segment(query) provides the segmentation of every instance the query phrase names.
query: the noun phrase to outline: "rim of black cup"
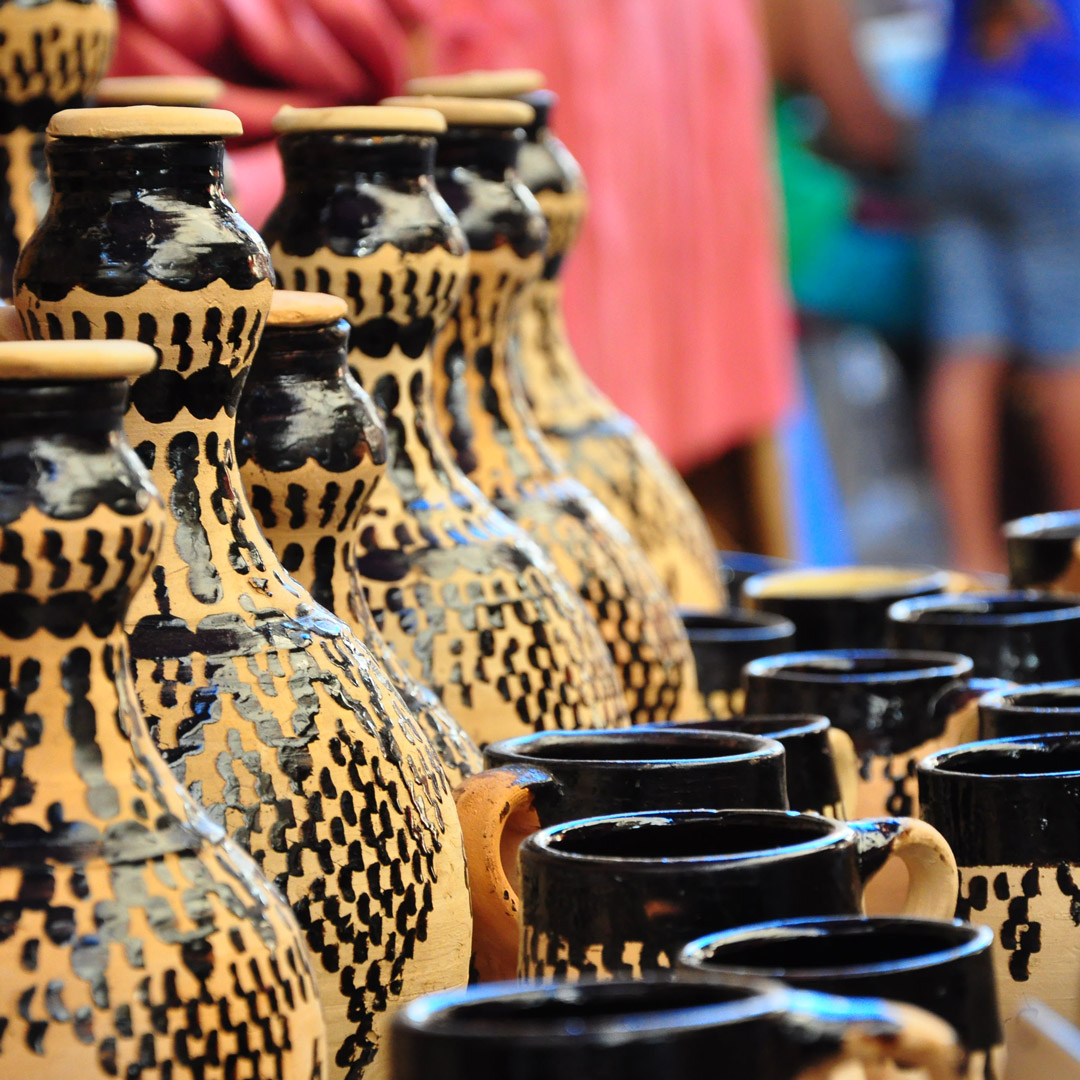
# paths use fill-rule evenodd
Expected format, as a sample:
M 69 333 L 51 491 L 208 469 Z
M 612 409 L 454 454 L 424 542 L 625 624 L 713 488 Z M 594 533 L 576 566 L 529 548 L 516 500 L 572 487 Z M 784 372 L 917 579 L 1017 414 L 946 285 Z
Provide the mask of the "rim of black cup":
M 975 664 L 970 658 L 956 653 L 915 650 L 865 649 L 840 649 L 787 653 L 754 659 L 743 667 L 744 682 L 749 677 L 779 678 L 802 683 L 809 682 L 830 685 L 871 684 L 913 681 L 929 677 L 961 678 L 971 673 Z
M 548 731 L 509 738 L 489 745 L 484 752 L 500 758 L 500 764 L 533 764 L 558 766 L 573 763 L 599 768 L 627 767 L 666 768 L 724 762 L 768 760 L 785 754 L 783 746 L 773 738 L 734 731 L 711 731 L 687 729 L 679 726 L 656 724 L 614 730 Z M 619 743 L 647 748 L 652 743 L 656 750 L 648 756 L 636 755 L 619 757 Z M 701 752 L 685 755 L 662 752 L 664 745 L 671 747 L 682 745 Z M 591 756 L 569 752 L 575 749 L 589 752 L 589 743 L 596 744 Z M 536 748 L 536 752 L 525 752 L 527 748 Z
M 898 566 L 853 564 L 839 567 L 800 567 L 767 571 L 751 576 L 742 584 L 742 594 L 755 600 L 812 601 L 875 601 L 894 597 L 899 599 L 911 594 L 912 590 L 927 591 L 946 588 L 952 580 L 948 571 L 929 565 Z M 870 584 L 853 589 L 822 590 L 808 593 L 775 591 L 775 586 L 784 582 L 813 577 L 822 578 L 855 572 L 864 573 L 869 578 L 874 572 L 903 573 L 911 575 L 900 580 L 880 582 L 876 585 Z
M 728 570 L 738 574 L 745 574 L 752 576 L 759 573 L 800 568 L 803 565 L 796 561 L 766 554 L 727 549 L 718 549 L 716 555 L 722 572 Z
M 1080 596 L 1050 593 L 1042 590 L 1009 590 L 993 592 L 956 594 L 909 598 L 896 602 L 889 607 L 886 617 L 895 622 L 936 626 L 1012 626 L 1035 625 L 1080 619 Z
M 1031 515 L 1009 521 L 1002 526 L 1002 534 L 1006 539 L 1051 540 L 1061 541 L 1080 538 L 1080 510 L 1070 510 Z
M 794 623 L 784 616 L 735 608 L 727 608 L 714 611 L 680 608 L 678 612 L 688 636 L 693 641 L 716 643 L 781 640 L 794 637 L 796 630 Z
M 779 851 L 787 855 L 800 855 L 823 850 L 853 838 L 855 832 L 844 822 L 812 814 L 780 810 L 712 810 L 706 809 L 672 810 L 659 809 L 654 811 L 597 816 L 556 825 L 532 834 L 522 843 L 522 852 L 528 851 L 529 856 L 561 864 L 572 862 L 595 865 L 630 865 L 639 870 L 663 870 L 673 864 L 685 868 L 749 863 L 775 857 Z M 695 822 L 707 827 L 760 828 L 763 834 L 760 846 L 749 846 L 738 851 L 682 854 L 606 854 L 572 849 L 572 844 L 589 835 L 615 837 L 637 828 L 662 827 Z M 788 841 L 801 835 L 805 838 Z
M 814 916 L 777 920 L 744 926 L 703 936 L 685 946 L 680 955 L 679 963 L 696 971 L 715 972 L 719 975 L 773 979 L 847 978 L 930 968 L 981 952 L 994 942 L 994 932 L 990 927 L 970 924 L 959 919 L 940 920 L 893 916 L 838 915 L 834 916 Z M 728 964 L 715 954 L 718 950 L 743 943 L 764 944 L 767 937 L 779 944 L 807 939 L 806 928 L 819 928 L 825 938 L 830 931 L 852 937 L 882 940 L 885 933 L 937 941 L 938 947 L 913 955 L 861 964 L 803 967 L 744 967 L 737 962 Z
M 668 725 L 682 730 L 723 731 L 750 735 L 771 740 L 779 740 L 786 736 L 824 732 L 832 727 L 830 719 L 825 715 L 809 713 L 793 713 L 789 714 L 744 714 L 722 719 L 706 719 L 691 721 L 674 721 Z M 761 725 L 763 730 L 752 730 L 752 725 Z
M 1080 777 L 1080 732 L 1055 732 L 1035 735 L 1007 737 L 964 744 L 928 755 L 917 764 L 917 772 L 969 778 L 984 778 L 1002 781 L 1030 782 L 1043 779 L 1058 779 L 1064 777 Z M 996 762 L 1006 766 L 1022 755 L 1033 754 L 1053 755 L 1057 747 L 1070 748 L 1076 755 L 1076 768 L 1030 771 L 990 768 L 991 763 Z
M 979 708 L 1007 714 L 1043 714 L 1047 715 L 1080 713 L 1080 680 L 1064 680 L 1052 682 L 1031 684 L 1011 689 L 991 690 L 979 698 Z M 1058 696 L 1072 701 L 1073 705 L 1053 705 L 1039 701 L 1044 698 L 1051 700 Z

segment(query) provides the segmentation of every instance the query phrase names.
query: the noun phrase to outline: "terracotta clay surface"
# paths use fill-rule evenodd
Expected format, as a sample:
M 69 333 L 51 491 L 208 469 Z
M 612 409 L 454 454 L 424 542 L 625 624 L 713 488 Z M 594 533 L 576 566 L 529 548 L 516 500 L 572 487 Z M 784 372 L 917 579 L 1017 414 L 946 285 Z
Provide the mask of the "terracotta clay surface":
M 0 1074 L 6 1077 L 138 1077 L 180 1080 L 226 1080 L 234 1076 L 322 1080 L 328 1051 L 313 974 L 296 917 L 247 856 L 185 794 L 154 747 L 136 701 L 122 621 L 131 595 L 154 565 L 165 528 L 166 510 L 121 431 L 127 375 L 154 366 L 152 349 L 113 342 L 113 369 L 100 381 L 57 374 L 56 346 L 28 343 L 0 345 L 0 467 L 6 479 L 0 499 L 0 689 L 2 696 L 0 767 L 0 907 L 4 911 L 0 951 Z M 98 343 L 64 343 L 69 363 L 101 367 Z M 54 354 L 34 372 L 34 348 Z

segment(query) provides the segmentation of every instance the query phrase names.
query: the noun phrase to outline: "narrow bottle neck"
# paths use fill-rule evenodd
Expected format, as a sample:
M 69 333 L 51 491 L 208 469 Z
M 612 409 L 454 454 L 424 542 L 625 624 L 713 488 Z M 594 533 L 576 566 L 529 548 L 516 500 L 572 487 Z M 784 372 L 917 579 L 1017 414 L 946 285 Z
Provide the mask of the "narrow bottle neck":
M 90 380 L 67 383 L 24 381 L 0 381 L 0 427 L 5 439 L 30 438 L 76 437 L 103 445 L 122 431 L 124 412 L 128 397 L 128 386 L 124 379 L 102 381 Z
M 436 178 L 440 179 L 458 168 L 466 169 L 480 177 L 490 180 L 503 180 L 515 166 L 524 135 L 521 128 L 502 128 L 454 126 L 439 136 L 435 170 Z
M 340 187 L 354 188 L 370 181 L 393 187 L 415 186 L 434 169 L 436 143 L 433 136 L 400 134 L 375 137 L 364 133 L 315 131 L 287 135 L 280 138 L 279 147 L 287 187 L 302 186 L 307 193 Z

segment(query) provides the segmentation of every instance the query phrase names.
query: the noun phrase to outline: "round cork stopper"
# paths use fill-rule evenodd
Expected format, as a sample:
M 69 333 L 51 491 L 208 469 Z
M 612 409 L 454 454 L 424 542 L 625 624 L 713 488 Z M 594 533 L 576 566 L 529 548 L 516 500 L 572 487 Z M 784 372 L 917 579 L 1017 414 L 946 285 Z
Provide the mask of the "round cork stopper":
M 224 110 L 172 106 L 134 105 L 134 106 L 62 110 L 54 115 L 47 129 L 47 135 L 55 137 L 117 138 L 187 136 L 221 137 L 236 136 L 243 133 L 242 123 L 237 115 Z
M 222 80 L 209 76 L 133 76 L 106 78 L 99 83 L 93 97 L 96 105 L 101 107 L 143 105 L 204 107 L 219 99 L 225 90 L 225 85 Z
M 537 69 L 521 68 L 497 70 L 473 70 L 447 75 L 420 77 L 409 80 L 405 85 L 406 92 L 411 95 L 450 96 L 472 98 L 515 98 L 542 88 L 546 81 L 543 73 Z
M 274 118 L 272 128 L 278 134 L 312 131 L 367 131 L 372 132 L 437 134 L 446 131 L 446 121 L 440 112 L 430 109 L 410 107 L 404 108 L 378 106 L 347 106 L 316 108 L 293 108 L 285 105 Z
M 535 112 L 531 105 L 519 101 L 482 98 L 443 97 L 429 95 L 413 97 L 400 96 L 384 99 L 383 106 L 411 106 L 437 110 L 442 114 L 449 126 L 482 127 L 518 127 L 528 125 L 534 118 Z
M 342 298 L 322 293 L 276 289 L 272 296 L 270 311 L 267 320 L 267 326 L 278 327 L 301 327 L 322 325 L 336 322 L 346 316 L 348 309 L 347 303 Z
M 0 380 L 11 379 L 48 381 L 55 380 L 100 380 L 135 377 L 153 370 L 157 363 L 157 354 L 153 347 L 142 343 L 125 340 L 59 340 L 53 341 L 9 340 L 0 342 Z

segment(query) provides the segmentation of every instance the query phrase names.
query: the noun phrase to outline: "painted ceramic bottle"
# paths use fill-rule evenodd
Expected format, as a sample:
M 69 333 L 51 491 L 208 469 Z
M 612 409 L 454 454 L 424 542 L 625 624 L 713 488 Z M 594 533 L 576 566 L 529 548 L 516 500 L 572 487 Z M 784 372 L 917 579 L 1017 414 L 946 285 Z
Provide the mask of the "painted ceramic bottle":
M 135 597 L 128 624 L 137 690 L 155 739 L 173 770 L 217 822 L 245 846 L 293 905 L 314 957 L 328 1028 L 332 1077 L 385 1076 L 381 1042 L 392 1006 L 421 992 L 466 981 L 469 908 L 459 826 L 445 775 L 404 705 L 369 653 L 344 625 L 290 578 L 259 531 L 243 490 L 233 442 L 235 409 L 268 311 L 272 289 L 268 252 L 221 192 L 222 137 L 240 132 L 238 118 L 215 110 L 141 107 L 65 111 L 53 118 L 47 150 L 54 193 L 48 214 L 21 254 L 16 277 L 16 304 L 31 337 L 135 337 L 155 345 L 161 357 L 158 369 L 135 380 L 125 429 L 162 493 L 169 513 L 162 550 L 146 585 Z
M 522 297 L 541 272 L 547 230 L 538 204 L 516 178 L 514 166 L 522 136 L 521 125 L 532 119 L 530 106 L 502 99 L 414 98 L 444 113 L 449 129 L 439 137 L 435 173 L 440 192 L 460 219 L 470 246 L 467 283 L 458 304 L 435 341 L 435 408 L 460 466 L 496 506 L 523 528 L 551 555 L 561 574 L 576 588 L 603 633 L 624 686 L 632 719 L 641 723 L 670 720 L 682 703 L 684 715 L 699 715 L 696 678 L 685 630 L 665 589 L 627 533 L 582 485 L 569 475 L 546 444 L 511 369 L 507 349 Z
M 568 337 L 562 312 L 560 270 L 578 235 L 587 206 L 587 191 L 580 166 L 548 125 L 557 97 L 542 89 L 543 75 L 533 70 L 477 72 L 413 80 L 406 87 L 413 93 L 491 97 L 520 97 L 536 110 L 517 161 L 520 178 L 539 202 L 550 227 L 542 274 L 523 301 L 514 354 L 534 415 L 550 445 L 566 463 L 571 474 L 596 495 L 637 541 L 677 603 L 710 610 L 724 606 L 724 591 L 716 565 L 715 545 L 699 507 L 683 481 L 644 433 L 592 383 L 578 361 Z
M 361 520 L 357 567 L 379 629 L 414 676 L 437 692 L 450 712 L 479 744 L 534 729 L 621 726 L 629 722 L 622 691 L 599 630 L 574 592 L 532 540 L 493 507 L 460 470 L 437 424 L 432 383 L 432 340 L 456 304 L 464 281 L 467 246 L 462 229 L 436 190 L 432 174 L 436 134 L 446 126 L 441 114 L 428 110 L 358 107 L 283 111 L 277 119 L 287 190 L 264 229 L 280 286 L 342 295 L 349 304 L 350 364 L 378 405 L 388 433 L 388 482 L 378 485 Z
M 35 228 L 48 203 L 48 187 L 44 161 L 44 131 L 52 114 L 61 108 L 80 106 L 104 74 L 112 55 L 117 29 L 117 16 L 113 0 L 0 0 L 0 209 L 0 297 L 11 297 L 11 280 L 18 252 Z
M 275 290 L 265 329 L 237 413 L 237 452 L 246 491 L 261 528 L 291 576 L 309 590 L 316 601 L 340 616 L 372 651 L 438 753 L 452 784 L 483 769 L 481 752 L 428 688 L 413 679 L 378 632 L 355 571 L 359 519 L 386 466 L 386 437 L 374 403 L 348 372 L 347 361 L 349 330 L 345 300 L 325 294 Z
M 128 377 L 149 372 L 157 362 L 152 348 L 129 342 L 10 342 L 0 345 L 0 822 L 0 969 L 0 1075 L 7 1077 L 170 1077 L 174 1080 L 223 1080 L 235 1076 L 321 1080 L 328 1055 L 313 973 L 294 914 L 243 853 L 195 805 L 169 773 L 136 706 L 122 625 L 129 599 L 154 564 L 162 538 L 166 510 L 122 432 Z

